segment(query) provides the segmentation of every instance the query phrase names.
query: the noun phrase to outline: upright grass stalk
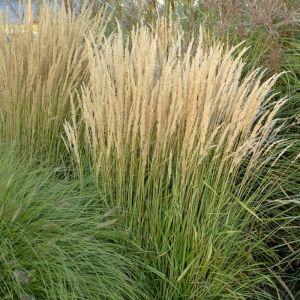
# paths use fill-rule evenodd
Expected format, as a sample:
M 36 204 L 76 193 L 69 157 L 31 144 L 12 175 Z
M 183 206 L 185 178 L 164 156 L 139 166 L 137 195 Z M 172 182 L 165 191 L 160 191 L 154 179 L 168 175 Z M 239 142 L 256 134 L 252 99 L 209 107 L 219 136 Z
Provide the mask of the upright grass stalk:
M 21 31 L 16 27 L 11 27 L 7 24 L 1 24 L 0 30 L 0 143 L 9 143 L 17 141 L 22 149 L 26 148 L 26 152 L 30 155 L 37 153 L 58 158 L 63 155 L 63 148 L 61 137 L 63 130 L 63 120 L 70 115 L 70 97 L 74 98 L 76 90 L 85 82 L 89 81 L 89 74 L 86 68 L 87 64 L 87 54 L 85 50 L 85 38 L 91 31 L 99 42 L 103 37 L 107 17 L 101 11 L 95 18 L 91 17 L 91 9 L 85 6 L 79 15 L 68 13 L 63 7 L 58 11 L 52 10 L 50 6 L 45 6 L 40 12 L 40 20 L 37 34 L 32 32 L 31 24 L 26 23 Z
M 144 257 L 153 281 L 154 294 L 164 299 L 271 299 L 282 270 L 277 254 L 266 244 L 276 232 L 266 230 L 272 221 L 266 212 L 260 210 L 271 194 L 278 182 L 268 180 L 270 166 L 276 164 L 278 156 L 283 155 L 289 145 L 283 140 L 278 140 L 276 136 L 281 127 L 276 125 L 276 114 L 286 100 L 273 101 L 271 90 L 278 77 L 274 76 L 261 83 L 262 73 L 258 69 L 242 77 L 244 65 L 242 59 L 245 49 L 233 59 L 236 48 L 228 50 L 218 43 L 208 49 L 201 38 L 195 48 L 192 42 L 183 52 L 181 38 L 172 39 L 167 47 L 158 34 L 153 34 L 143 27 L 133 32 L 129 40 L 125 43 L 121 33 L 106 41 L 100 51 L 94 39 L 90 37 L 89 58 L 90 83 L 81 88 L 79 106 L 73 103 L 73 119 L 65 123 L 66 144 L 82 174 L 89 168 L 98 186 L 106 191 L 112 205 L 119 205 L 124 212 L 124 219 L 149 253 Z M 275 276 L 272 268 L 276 263 L 279 267 Z

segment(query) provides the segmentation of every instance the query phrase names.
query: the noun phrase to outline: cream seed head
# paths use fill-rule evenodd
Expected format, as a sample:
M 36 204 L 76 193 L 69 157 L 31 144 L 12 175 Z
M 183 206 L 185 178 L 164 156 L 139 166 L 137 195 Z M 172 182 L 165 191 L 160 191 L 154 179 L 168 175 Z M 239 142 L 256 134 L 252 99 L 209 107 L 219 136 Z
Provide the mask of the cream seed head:
M 113 158 L 124 163 L 117 165 L 126 167 L 125 161 L 130 157 L 131 163 L 141 163 L 141 170 L 145 172 L 151 161 L 151 167 L 158 163 L 165 162 L 169 178 L 171 173 L 170 159 L 180 161 L 182 177 L 186 176 L 189 164 L 199 164 L 208 156 L 213 160 L 220 160 L 220 167 L 230 163 L 229 169 L 237 169 L 245 156 L 256 157 L 272 130 L 274 119 L 278 110 L 282 104 L 279 101 L 274 109 L 266 104 L 267 98 L 278 77 L 277 75 L 262 83 L 262 71 L 256 70 L 242 77 L 244 65 L 242 58 L 246 50 L 240 46 L 226 50 L 222 44 L 214 43 L 207 49 L 204 39 L 200 39 L 198 45 L 193 42 L 188 46 L 186 54 L 182 50 L 182 37 L 174 35 L 171 27 L 166 30 L 166 25 L 159 19 L 157 26 L 164 29 L 152 32 L 142 27 L 133 31 L 128 44 L 120 33 L 108 41 L 101 49 L 97 49 L 93 40 L 89 44 L 89 71 L 91 75 L 90 84 L 85 87 L 79 100 L 82 118 L 82 124 L 85 128 L 87 144 L 93 165 L 106 170 L 111 167 L 103 167 Z M 66 127 L 71 145 L 75 135 L 70 134 L 72 128 Z M 233 55 L 237 50 L 241 51 L 235 59 Z M 125 169 L 115 171 L 126 174 Z M 102 174 L 99 169 L 96 174 Z M 74 151 L 75 159 L 78 154 Z

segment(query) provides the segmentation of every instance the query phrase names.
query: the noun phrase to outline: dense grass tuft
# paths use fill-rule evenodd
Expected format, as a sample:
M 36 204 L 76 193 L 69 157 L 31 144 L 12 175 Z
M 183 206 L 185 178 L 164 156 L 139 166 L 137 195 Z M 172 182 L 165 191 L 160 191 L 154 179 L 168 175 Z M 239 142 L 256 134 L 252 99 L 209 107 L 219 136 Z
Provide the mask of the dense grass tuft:
M 80 89 L 81 85 L 89 81 L 89 74 L 86 69 L 87 61 L 87 55 L 85 49 L 85 37 L 92 33 L 100 43 L 104 33 L 107 17 L 100 11 L 97 16 L 92 18 L 92 11 L 86 7 L 79 16 L 68 14 L 63 8 L 57 12 L 46 6 L 40 11 L 40 21 L 38 27 L 38 33 L 33 33 L 31 24 L 26 23 L 19 29 L 4 23 L 0 24 L 0 124 L 0 143 L 10 143 L 16 140 L 21 149 L 25 149 L 29 157 L 36 154 L 49 158 L 59 159 L 63 156 L 64 148 L 61 137 L 64 119 L 70 114 L 70 98 L 76 98 L 76 90 Z
M 257 299 L 270 299 L 278 287 L 284 267 L 279 256 L 269 243 L 275 237 L 281 222 L 273 228 L 277 215 L 269 216 L 268 203 L 276 193 L 276 186 L 281 184 L 281 179 L 269 180 L 272 168 L 290 146 L 290 142 L 278 138 L 278 133 L 282 128 L 276 117 L 286 100 L 273 101 L 272 92 L 277 76 L 261 83 L 262 74 L 258 69 L 243 77 L 244 64 L 242 59 L 243 51 L 234 59 L 233 55 L 237 49 L 226 49 L 220 44 L 214 44 L 208 50 L 202 38 L 197 45 L 191 43 L 184 53 L 181 38 L 173 35 L 173 28 L 169 27 L 163 36 L 143 28 L 133 32 L 128 42 L 124 42 L 121 34 L 111 37 L 100 50 L 91 40 L 89 51 L 91 76 L 89 85 L 83 87 L 79 106 L 73 105 L 73 119 L 65 124 L 66 143 L 77 167 L 78 174 L 83 178 L 89 165 L 97 186 L 106 191 L 112 205 L 118 205 L 124 210 L 124 220 L 139 239 L 142 246 L 149 251 L 145 258 L 155 293 L 166 299 L 244 299 L 251 296 Z M 276 275 L 273 268 L 276 264 Z
M 125 243 L 126 235 L 114 225 L 116 221 L 115 216 L 102 212 L 100 208 L 91 207 L 92 195 L 80 195 L 75 182 L 71 183 L 53 178 L 54 171 L 44 170 L 40 168 L 33 170 L 23 163 L 17 163 L 11 159 L 7 159 L 2 156 L 0 163 L 0 231 L 1 235 L 0 246 L 0 299 L 7 299 L 121 299 L 146 299 L 146 293 L 143 289 L 143 275 L 138 268 L 138 261 L 134 254 L 127 254 L 134 249 L 130 246 L 127 253 Z

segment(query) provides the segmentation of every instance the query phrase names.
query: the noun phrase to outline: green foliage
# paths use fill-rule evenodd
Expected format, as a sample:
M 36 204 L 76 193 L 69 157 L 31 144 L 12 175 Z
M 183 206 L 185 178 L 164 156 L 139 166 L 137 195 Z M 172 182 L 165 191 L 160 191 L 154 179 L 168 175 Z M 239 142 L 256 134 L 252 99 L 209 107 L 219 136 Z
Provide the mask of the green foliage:
M 92 201 L 95 196 L 91 193 L 80 194 L 76 182 L 55 179 L 58 175 L 62 176 L 60 171 L 37 168 L 33 169 L 28 165 L 2 155 L 0 162 L 0 278 L 0 299 L 7 299 L 121 299 L 147 299 L 143 283 L 143 275 L 138 267 L 139 263 L 132 246 L 126 246 L 126 234 L 115 227 L 115 214 L 108 212 L 104 213 L 99 207 L 94 207 Z

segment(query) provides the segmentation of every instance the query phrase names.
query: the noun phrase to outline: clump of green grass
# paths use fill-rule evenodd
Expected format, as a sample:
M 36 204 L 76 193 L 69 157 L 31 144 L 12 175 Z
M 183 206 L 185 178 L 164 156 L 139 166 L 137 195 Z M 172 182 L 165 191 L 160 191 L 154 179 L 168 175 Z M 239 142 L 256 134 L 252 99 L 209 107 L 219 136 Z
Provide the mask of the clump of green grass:
M 0 164 L 0 280 L 0 299 L 7 299 L 121 299 L 147 299 L 146 289 L 143 285 L 143 275 L 139 267 L 138 260 L 131 245 L 126 251 L 126 233 L 117 229 L 115 216 L 113 212 L 105 212 L 98 207 L 93 207 L 92 200 L 95 195 L 87 193 L 80 193 L 76 182 L 56 179 L 61 172 L 39 168 L 32 169 L 30 165 L 19 162 L 2 153 Z
M 277 248 L 281 256 L 286 258 L 286 264 L 290 267 L 286 275 L 288 279 L 290 288 L 295 292 L 295 300 L 299 297 L 299 290 L 300 278 L 299 274 L 300 256 L 299 218 L 300 214 L 300 179 L 299 174 L 300 166 L 299 162 L 300 144 L 300 128 L 299 124 L 300 108 L 299 104 L 300 96 L 300 67 L 299 63 L 300 53 L 300 40 L 298 35 L 293 38 L 285 40 L 286 48 L 283 54 L 283 58 L 282 69 L 286 72 L 283 76 L 277 88 L 281 94 L 287 95 L 290 99 L 282 109 L 279 114 L 287 121 L 281 133 L 282 138 L 293 141 L 293 146 L 282 156 L 278 165 L 279 171 L 276 172 L 275 177 L 281 176 L 286 178 L 285 183 L 281 185 L 277 195 L 280 201 L 275 202 L 274 209 L 280 216 L 286 220 L 288 224 L 287 229 L 281 231 L 276 240 Z M 299 158 L 295 160 L 295 156 Z
M 242 76 L 245 65 L 242 59 L 243 51 L 233 58 L 236 49 L 226 50 L 220 43 L 207 48 L 202 39 L 196 46 L 191 43 L 186 52 L 182 52 L 182 39 L 174 36 L 172 28 L 164 32 L 163 39 L 159 31 L 155 34 L 143 27 L 132 33 L 128 42 L 124 42 L 122 35 L 116 35 L 105 43 L 100 51 L 92 40 L 90 46 L 90 83 L 83 87 L 79 106 L 73 104 L 73 119 L 65 124 L 66 135 L 65 141 L 77 167 L 78 173 L 83 178 L 88 168 L 99 188 L 105 191 L 113 206 L 118 204 L 124 211 L 124 221 L 138 238 L 142 246 L 148 251 L 144 258 L 155 294 L 164 299 L 271 299 L 274 292 L 279 295 L 278 287 L 285 267 L 269 241 L 275 237 L 279 227 L 273 226 L 277 219 L 269 216 L 268 205 L 282 179 L 269 180 L 272 168 L 290 146 L 288 141 L 278 139 L 277 134 L 283 125 L 277 126 L 277 114 L 286 100 L 273 101 L 272 91 L 278 75 L 262 83 L 263 74 L 258 70 Z

